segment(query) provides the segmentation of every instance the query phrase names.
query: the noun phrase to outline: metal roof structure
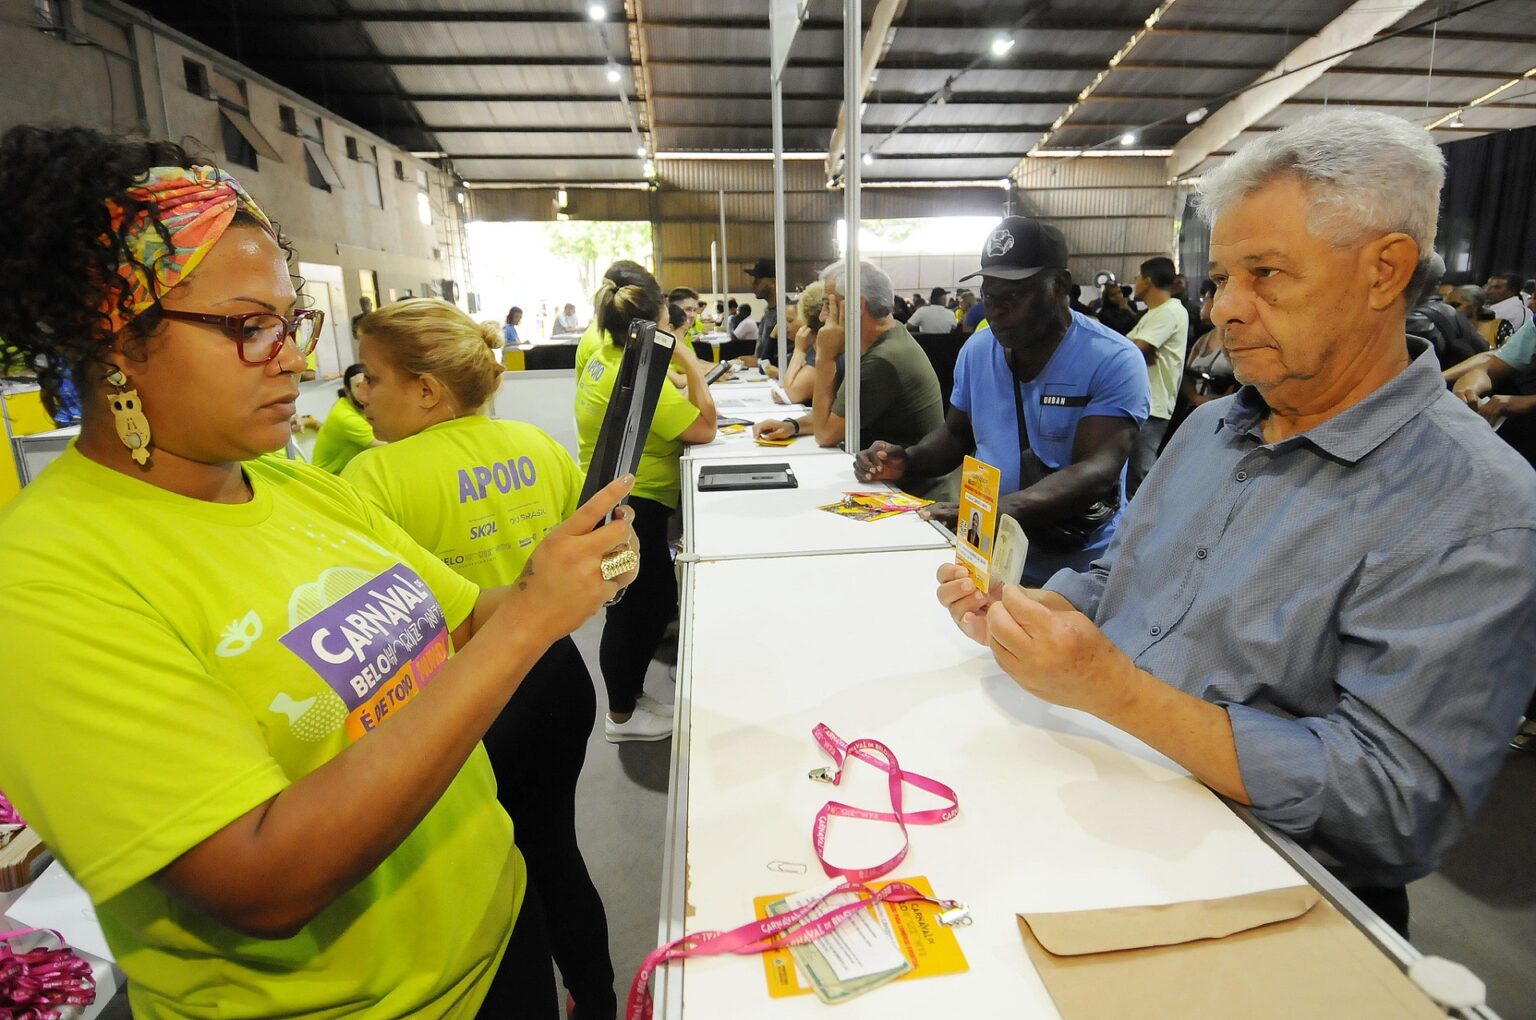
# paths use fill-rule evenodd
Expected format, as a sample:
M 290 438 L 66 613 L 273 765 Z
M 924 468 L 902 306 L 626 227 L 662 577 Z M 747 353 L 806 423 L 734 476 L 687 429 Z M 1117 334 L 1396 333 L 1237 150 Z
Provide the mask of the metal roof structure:
M 864 0 L 866 23 L 881 4 L 896 12 L 883 39 L 862 112 L 866 182 L 996 181 L 1013 173 L 1026 155 L 1111 151 L 1173 153 L 1169 176 L 1194 173 L 1247 139 L 1329 105 L 1358 105 L 1406 116 L 1447 140 L 1536 124 L 1536 0 Z M 640 183 L 657 155 L 770 152 L 769 25 L 766 0 L 327 0 L 280 0 L 216 6 L 137 0 L 149 14 L 408 150 L 444 154 L 471 185 Z M 842 5 L 838 0 L 809 0 L 784 78 L 785 151 L 825 154 L 842 111 Z

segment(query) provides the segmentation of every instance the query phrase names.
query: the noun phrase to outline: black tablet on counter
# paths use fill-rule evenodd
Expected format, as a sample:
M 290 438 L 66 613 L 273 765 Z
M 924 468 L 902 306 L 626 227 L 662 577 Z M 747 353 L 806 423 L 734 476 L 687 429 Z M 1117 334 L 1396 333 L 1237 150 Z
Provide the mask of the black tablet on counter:
M 618 373 L 594 448 L 580 500 L 584 503 L 598 491 L 616 479 L 637 470 L 675 346 L 675 337 L 650 321 L 637 319 L 631 323 Z
M 789 463 L 750 463 L 743 464 L 707 465 L 701 468 L 698 478 L 698 491 L 703 492 L 798 488 L 798 481 Z

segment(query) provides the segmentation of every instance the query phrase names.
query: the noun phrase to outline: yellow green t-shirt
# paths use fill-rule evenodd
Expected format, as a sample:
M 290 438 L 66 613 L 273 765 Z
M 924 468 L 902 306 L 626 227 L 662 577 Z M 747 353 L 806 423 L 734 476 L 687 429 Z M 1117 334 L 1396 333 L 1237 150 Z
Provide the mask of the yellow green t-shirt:
M 451 651 L 450 631 L 470 614 L 478 593 L 339 479 L 302 463 L 267 456 L 243 465 L 254 498 L 236 506 L 189 499 L 94 463 L 71 447 L 0 514 L 0 642 L 9 658 L 0 678 L 0 786 L 93 899 L 109 946 L 129 978 L 130 1005 L 137 1020 L 194 1017 L 474 1017 L 503 953 L 525 889 L 525 871 L 483 747 L 478 747 L 436 804 L 392 855 L 290 939 L 266 940 L 244 936 L 166 893 L 152 878 L 181 854 L 347 750 L 425 686 Z
M 426 549 L 459 574 L 485 588 L 513 583 L 542 537 L 577 508 L 583 478 L 569 452 L 539 428 L 525 423 L 471 415 L 431 426 L 414 436 L 366 451 L 351 462 L 343 476 Z
M 327 415 L 316 437 L 313 453 L 313 463 L 324 470 L 339 475 L 353 457 L 374 443 L 375 437 L 372 427 L 362 413 L 345 397 L 340 397 Z
M 575 371 L 579 378 L 592 354 L 608 335 L 603 331 L 595 318 L 578 340 L 575 357 Z
M 700 412 L 675 386 L 663 385 L 651 427 L 644 444 L 632 494 L 676 508 L 680 497 L 680 456 L 684 445 L 678 437 L 699 417 Z M 589 469 L 593 451 L 620 367 L 623 350 L 609 341 L 609 334 L 602 333 L 602 342 L 595 347 L 584 368 L 578 372 L 575 411 L 582 471 Z

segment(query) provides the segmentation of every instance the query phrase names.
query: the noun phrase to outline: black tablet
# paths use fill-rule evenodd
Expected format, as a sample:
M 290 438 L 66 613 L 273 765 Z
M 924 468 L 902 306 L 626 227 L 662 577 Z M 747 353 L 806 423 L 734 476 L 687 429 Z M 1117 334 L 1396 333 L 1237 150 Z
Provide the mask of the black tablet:
M 602 488 L 617 478 L 637 470 L 676 341 L 672 334 L 659 329 L 654 322 L 636 319 L 631 323 L 618 373 L 594 448 L 580 500 L 584 503 Z
M 698 491 L 730 491 L 797 488 L 798 482 L 789 463 L 708 465 L 701 468 L 698 480 Z

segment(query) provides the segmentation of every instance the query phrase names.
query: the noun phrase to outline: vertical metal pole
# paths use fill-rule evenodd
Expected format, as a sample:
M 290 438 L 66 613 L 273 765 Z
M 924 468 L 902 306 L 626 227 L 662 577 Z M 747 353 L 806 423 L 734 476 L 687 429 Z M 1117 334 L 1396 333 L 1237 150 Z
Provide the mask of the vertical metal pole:
M 862 340 L 860 335 L 861 305 L 860 257 L 858 240 L 861 220 L 861 173 L 862 33 L 862 0 L 844 0 L 845 142 L 844 170 L 847 235 L 845 249 L 845 268 L 839 289 L 845 300 L 845 451 L 856 452 L 861 448 L 860 427 L 860 367 Z
M 786 212 L 783 136 L 783 89 L 781 76 L 774 75 L 771 86 L 772 130 L 774 154 L 773 169 L 774 209 L 774 253 L 776 273 L 775 283 L 776 318 L 778 333 L 778 366 L 781 380 L 789 362 L 789 338 L 787 329 L 785 288 L 787 283 L 785 226 Z
M 713 295 L 712 300 L 718 296 L 723 308 L 724 299 L 720 295 L 719 288 L 720 280 L 717 262 L 718 254 L 718 242 L 711 240 L 710 247 L 711 293 Z
M 722 313 L 725 317 L 724 331 L 728 334 L 727 340 L 730 339 L 731 330 L 729 322 L 728 305 L 730 284 L 729 280 L 728 247 L 726 239 L 726 217 L 724 203 L 724 193 L 723 187 L 718 190 L 721 263 L 722 304 L 726 307 Z

